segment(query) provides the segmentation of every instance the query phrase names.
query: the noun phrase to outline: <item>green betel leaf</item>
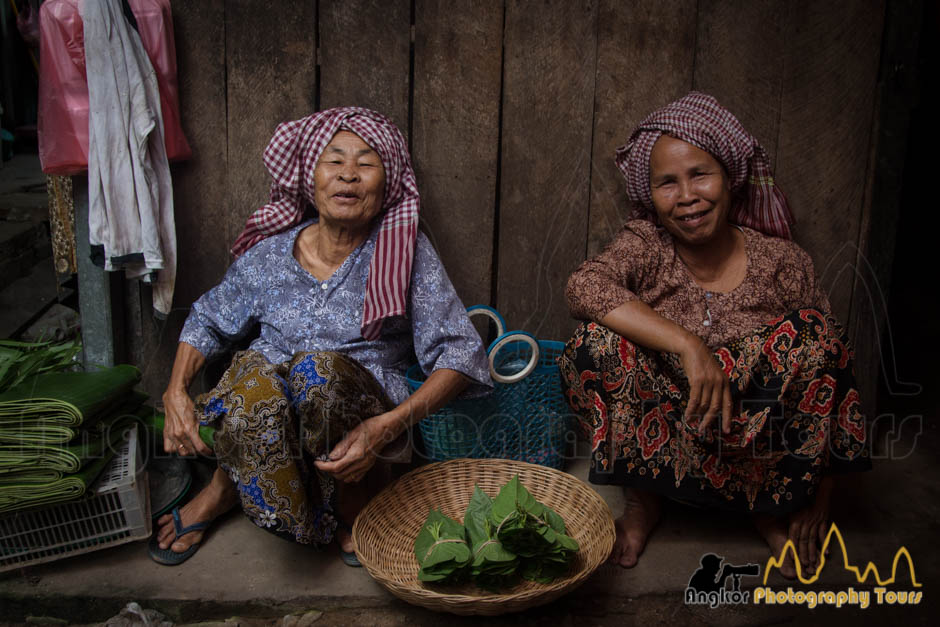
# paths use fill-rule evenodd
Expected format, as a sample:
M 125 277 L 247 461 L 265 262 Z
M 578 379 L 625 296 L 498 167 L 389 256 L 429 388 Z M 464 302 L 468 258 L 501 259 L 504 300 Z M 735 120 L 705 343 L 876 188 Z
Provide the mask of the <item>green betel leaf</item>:
M 494 502 L 489 520 L 498 530 L 497 536 L 504 549 L 517 555 L 520 563 L 519 571 L 525 578 L 542 582 L 548 581 L 567 572 L 572 557 L 579 548 L 577 542 L 567 534 L 564 520 L 555 511 L 541 503 L 523 486 L 516 476 L 502 488 Z
M 438 510 L 431 510 L 415 541 L 415 555 L 420 567 L 418 579 L 422 581 L 452 582 L 463 576 L 464 567 L 468 565 L 471 556 L 470 549 L 466 541 L 466 533 L 463 525 L 451 519 Z
M 504 524 L 517 514 L 517 496 L 520 483 L 517 475 L 515 476 L 501 488 L 497 496 L 493 501 L 490 517 L 490 521 L 500 528 L 500 524 Z
M 451 564 L 455 567 L 461 567 L 469 561 L 470 555 L 470 550 L 465 540 L 456 538 L 441 538 L 433 544 L 429 551 L 428 556 L 424 561 L 422 567 L 427 570 L 433 567 L 450 568 L 444 564 Z
M 547 523 L 555 531 L 563 534 L 567 533 L 566 527 L 564 521 L 561 516 L 557 514 L 554 510 L 544 504 L 540 503 L 542 507 L 542 511 L 539 515 L 540 518 Z
M 492 509 L 493 501 L 479 486 L 475 486 L 474 491 L 467 508 L 464 519 L 464 525 L 467 531 L 471 544 L 473 544 L 482 539 L 488 539 L 486 531 L 487 518 Z
M 574 553 L 580 549 L 578 542 L 573 538 L 563 533 L 556 532 L 556 543 L 567 552 Z
M 0 393 L 21 383 L 31 375 L 69 368 L 75 365 L 73 358 L 81 349 L 81 344 L 76 339 L 56 344 L 49 342 L 37 342 L 33 343 L 2 340 L 0 344 Z
M 540 583 L 549 583 L 558 577 L 564 576 L 568 572 L 570 564 L 570 559 L 562 558 L 555 556 L 550 556 L 543 559 L 534 559 L 526 561 L 521 570 L 521 576 L 526 579 Z
M 517 475 L 514 478 L 518 485 L 516 496 L 517 506 L 529 514 L 537 515 L 541 513 L 544 507 L 541 503 L 537 501 L 519 480 Z
M 430 510 L 425 522 L 416 538 L 414 547 L 415 555 L 419 565 L 423 565 L 424 560 L 429 553 L 431 547 L 438 538 L 440 533 L 439 511 L 434 510 Z
M 481 489 L 477 485 L 472 496 L 465 515 L 464 523 L 469 537 L 472 554 L 472 564 L 475 575 L 484 572 L 490 572 L 493 567 L 500 569 L 500 574 L 507 574 L 515 571 L 516 556 L 504 548 L 495 535 L 495 530 L 488 518 L 492 508 L 492 499 Z
M 453 583 L 469 575 L 479 587 L 496 592 L 516 584 L 521 576 L 532 581 L 547 583 L 568 572 L 572 558 L 579 548 L 577 542 L 568 535 L 563 519 L 552 509 L 539 502 L 522 484 L 517 475 L 500 488 L 495 500 L 476 485 L 464 515 L 464 526 L 435 510 L 431 511 L 415 542 L 415 553 L 420 566 L 418 579 L 425 582 Z
M 546 507 L 536 500 L 520 481 L 517 474 L 503 486 L 493 503 L 490 520 L 500 526 L 500 532 L 504 528 L 513 526 L 517 524 L 526 524 L 526 517 L 531 516 L 541 519 L 545 514 Z M 565 524 L 559 518 L 554 523 L 560 522 L 562 532 Z

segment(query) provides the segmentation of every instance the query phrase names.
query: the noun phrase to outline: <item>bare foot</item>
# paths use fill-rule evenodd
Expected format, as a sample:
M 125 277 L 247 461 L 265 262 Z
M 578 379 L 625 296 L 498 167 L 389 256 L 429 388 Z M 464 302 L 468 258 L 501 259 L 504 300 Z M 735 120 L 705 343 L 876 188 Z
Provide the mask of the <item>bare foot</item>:
M 335 534 L 336 539 L 340 546 L 342 551 L 348 553 L 354 552 L 355 546 L 350 532 L 346 531 L 341 525 L 337 530 Z
M 209 484 L 184 506 L 179 509 L 182 526 L 186 527 L 197 522 L 210 522 L 233 507 L 238 501 L 238 495 L 235 486 L 223 470 L 217 468 Z M 171 547 L 172 552 L 182 553 L 195 543 L 200 542 L 205 532 L 204 530 L 190 532 L 175 541 L 175 529 L 172 514 L 166 514 L 158 519 L 157 523 L 160 527 L 157 534 L 160 549 Z
M 817 490 L 816 496 L 811 504 L 798 511 L 791 513 L 789 517 L 788 536 L 796 548 L 802 574 L 814 575 L 822 559 L 820 550 L 830 525 L 829 517 L 831 500 L 835 485 L 834 476 L 827 476 L 822 478 Z
M 615 521 L 616 539 L 608 561 L 616 563 L 625 568 L 631 568 L 635 566 L 644 549 L 649 536 L 659 520 L 661 511 L 661 498 L 657 495 L 644 491 L 629 489 L 625 489 L 626 503 L 623 515 Z
M 784 519 L 765 514 L 756 514 L 752 517 L 759 532 L 767 544 L 774 559 L 778 560 L 788 539 L 788 525 Z M 779 567 L 779 571 L 783 577 L 789 580 L 796 579 L 796 570 L 792 551 L 787 551 L 784 562 Z

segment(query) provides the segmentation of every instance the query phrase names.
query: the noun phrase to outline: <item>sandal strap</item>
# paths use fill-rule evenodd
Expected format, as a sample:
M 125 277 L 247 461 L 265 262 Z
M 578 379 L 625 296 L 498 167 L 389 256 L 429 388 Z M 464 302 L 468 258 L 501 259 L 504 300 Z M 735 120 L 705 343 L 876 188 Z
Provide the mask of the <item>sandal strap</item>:
M 208 522 L 197 522 L 183 528 L 180 514 L 178 508 L 174 508 L 171 513 L 173 518 L 175 535 L 174 541 L 191 532 L 204 530 L 208 528 L 209 524 Z

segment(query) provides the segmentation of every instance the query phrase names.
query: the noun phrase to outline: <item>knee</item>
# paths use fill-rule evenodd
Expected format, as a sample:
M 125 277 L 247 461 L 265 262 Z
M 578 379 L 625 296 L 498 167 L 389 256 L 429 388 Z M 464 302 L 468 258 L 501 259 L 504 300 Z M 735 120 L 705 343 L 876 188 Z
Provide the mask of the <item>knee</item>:
M 286 381 L 292 398 L 296 403 L 304 400 L 312 387 L 325 384 L 329 380 L 332 369 L 330 365 L 338 354 L 330 351 L 310 351 L 295 354 L 289 363 Z
M 611 356 L 635 358 L 637 346 L 632 342 L 605 326 L 595 322 L 582 322 L 566 345 L 562 360 L 566 359 L 572 363 L 588 363 L 594 363 L 601 360 L 606 356 Z
M 848 336 L 843 326 L 834 315 L 814 308 L 804 308 L 794 312 L 787 317 L 792 320 L 796 329 L 805 332 L 808 339 L 821 342 L 822 346 L 826 349 L 841 353 L 840 361 L 851 360 L 853 352 Z
M 218 405 L 223 408 L 224 414 L 221 418 L 226 430 L 234 435 L 243 434 L 253 434 L 261 422 L 270 423 L 274 420 L 282 420 L 288 397 L 287 383 L 274 366 L 267 364 L 243 370 L 228 390 L 223 391 L 225 396 L 211 399 Z
M 622 365 L 636 363 L 637 349 L 636 345 L 605 326 L 592 322 L 581 323 L 567 344 L 559 361 L 562 383 L 571 406 L 575 408 L 584 408 L 593 403 L 593 393 L 598 390 L 597 382 L 605 371 Z
M 819 309 L 813 308 L 801 308 L 784 317 L 784 319 L 789 319 L 793 322 L 794 326 L 801 327 L 807 327 L 809 332 L 823 338 L 843 339 L 845 335 L 845 329 L 834 314 L 825 312 Z

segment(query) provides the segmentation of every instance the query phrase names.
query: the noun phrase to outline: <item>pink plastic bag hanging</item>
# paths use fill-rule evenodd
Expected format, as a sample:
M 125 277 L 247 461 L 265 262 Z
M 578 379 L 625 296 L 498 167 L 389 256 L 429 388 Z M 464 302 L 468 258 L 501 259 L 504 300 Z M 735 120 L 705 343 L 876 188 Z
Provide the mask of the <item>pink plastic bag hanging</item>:
M 88 93 L 85 72 L 83 28 L 79 12 L 80 0 L 47 0 L 40 6 L 40 65 L 38 121 L 39 154 L 43 170 L 47 174 L 71 175 L 87 170 L 88 134 Z M 128 0 L 137 21 L 140 37 L 156 72 L 160 91 L 167 155 L 170 161 L 188 159 L 193 154 L 181 127 L 179 108 L 175 44 L 169 0 Z

